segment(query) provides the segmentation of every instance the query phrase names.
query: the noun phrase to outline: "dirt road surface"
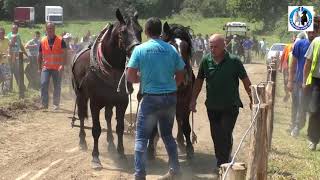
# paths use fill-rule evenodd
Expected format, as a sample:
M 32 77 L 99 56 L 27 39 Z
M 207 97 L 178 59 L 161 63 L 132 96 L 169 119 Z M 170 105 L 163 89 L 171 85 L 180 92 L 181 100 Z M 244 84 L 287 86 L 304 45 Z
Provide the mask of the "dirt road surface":
M 86 130 L 88 146 L 88 151 L 84 152 L 79 150 L 78 145 L 79 140 L 78 135 L 79 131 L 78 127 L 71 128 L 70 121 L 68 117 L 72 116 L 74 102 L 71 96 L 64 96 L 60 110 L 55 112 L 50 110 L 47 111 L 35 110 L 26 111 L 8 119 L 0 115 L 0 179 L 10 180 L 15 179 L 19 180 L 26 179 L 99 179 L 116 180 L 133 179 L 133 158 L 134 136 L 127 133 L 124 137 L 125 152 L 127 156 L 127 160 L 119 160 L 116 152 L 108 152 L 106 140 L 106 132 L 102 132 L 100 139 L 100 158 L 104 168 L 98 171 L 91 169 L 91 153 L 93 146 L 93 141 L 90 129 Z M 205 96 L 205 89 L 204 87 L 198 100 L 198 112 L 194 114 L 195 126 L 195 131 L 198 137 L 198 143 L 194 145 L 195 151 L 194 161 L 190 162 L 186 161 L 184 152 L 179 151 L 179 155 L 183 173 L 183 179 L 217 179 L 217 175 L 213 173 L 216 161 L 214 156 L 213 143 L 211 139 L 208 120 L 204 104 Z M 240 110 L 240 114 L 234 132 L 234 150 L 237 146 L 242 135 L 249 125 L 251 113 L 249 106 L 249 100 L 240 82 L 241 96 L 245 108 Z M 147 179 L 154 179 L 167 172 L 167 156 L 162 142 L 160 141 L 158 145 L 156 161 L 148 162 L 147 174 L 148 173 Z M 254 85 L 266 79 L 266 66 L 262 64 L 244 65 Z M 247 138 L 239 155 L 238 161 L 246 162 L 247 158 L 248 138 Z M 105 128 L 106 124 L 103 117 L 104 113 L 102 109 L 100 119 L 102 127 Z M 133 98 L 133 112 L 135 112 L 137 103 L 134 95 Z M 91 128 L 91 118 L 84 123 Z M 126 122 L 128 122 L 129 116 L 129 107 L 128 109 Z M 112 122 L 115 127 L 114 116 Z M 127 129 L 128 123 L 125 124 Z M 80 124 L 77 120 L 76 124 Z

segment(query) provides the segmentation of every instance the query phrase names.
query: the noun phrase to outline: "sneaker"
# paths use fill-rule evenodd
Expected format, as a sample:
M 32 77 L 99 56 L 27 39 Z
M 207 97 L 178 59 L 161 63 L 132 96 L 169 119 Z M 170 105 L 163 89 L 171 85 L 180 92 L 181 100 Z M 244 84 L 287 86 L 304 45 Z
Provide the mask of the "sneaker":
M 55 111 L 60 109 L 59 106 L 55 105 L 53 105 L 53 110 Z
M 309 142 L 309 147 L 308 145 L 309 150 L 314 151 L 316 150 L 316 146 L 318 145 L 312 142 Z
M 291 136 L 294 137 L 300 136 L 299 135 L 299 130 L 296 126 L 291 132 Z
M 177 173 L 173 172 L 174 171 L 170 169 L 167 173 L 159 178 L 157 179 L 160 180 L 173 180 L 180 179 L 181 177 L 181 173 Z

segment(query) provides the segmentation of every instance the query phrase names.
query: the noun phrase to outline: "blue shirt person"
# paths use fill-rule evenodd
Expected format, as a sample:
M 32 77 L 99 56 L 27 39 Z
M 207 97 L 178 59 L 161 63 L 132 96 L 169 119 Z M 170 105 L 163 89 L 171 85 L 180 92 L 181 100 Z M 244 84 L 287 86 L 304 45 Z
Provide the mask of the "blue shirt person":
M 145 163 L 145 158 L 144 158 L 149 138 L 153 129 L 158 125 L 159 130 L 167 151 L 169 158 L 169 172 L 161 178 L 164 178 L 162 179 L 173 178 L 180 175 L 180 168 L 177 151 L 177 145 L 172 135 L 172 131 L 176 107 L 177 100 L 176 96 L 177 86 L 183 82 L 184 76 L 183 71 L 185 64 L 173 46 L 161 40 L 160 37 L 162 26 L 160 19 L 152 17 L 148 19 L 145 25 L 145 33 L 150 40 L 136 47 L 133 52 L 128 64 L 127 77 L 129 82 L 136 83 L 141 82 L 141 92 L 143 95 L 137 117 L 137 125 L 135 143 L 135 179 L 143 180 L 146 178 Z

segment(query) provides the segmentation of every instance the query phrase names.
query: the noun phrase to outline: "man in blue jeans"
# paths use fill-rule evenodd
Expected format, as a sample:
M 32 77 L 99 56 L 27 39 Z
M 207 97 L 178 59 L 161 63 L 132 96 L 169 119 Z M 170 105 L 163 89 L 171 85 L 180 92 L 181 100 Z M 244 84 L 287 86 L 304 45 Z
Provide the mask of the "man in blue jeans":
M 145 25 L 145 33 L 149 40 L 135 48 L 128 64 L 127 77 L 129 82 L 136 83 L 140 82 L 143 96 L 141 102 L 137 118 L 137 125 L 135 143 L 135 180 L 146 180 L 145 162 L 147 143 L 153 129 L 157 124 L 159 133 L 165 145 L 169 158 L 169 172 L 159 179 L 174 179 L 180 176 L 180 167 L 178 159 L 177 146 L 175 141 L 172 135 L 172 131 L 176 109 L 176 95 L 177 87 L 184 79 L 183 71 L 185 64 L 177 52 L 174 47 L 160 39 L 160 37 L 162 26 L 160 19 L 152 17 L 148 19 Z
M 39 49 L 38 62 L 38 71 L 41 72 L 41 79 L 40 77 L 41 85 L 41 91 L 42 109 L 48 109 L 48 103 L 49 97 L 48 92 L 50 77 L 52 77 L 54 88 L 53 96 L 53 100 L 54 110 L 58 110 L 59 109 L 61 89 L 61 77 L 63 69 L 65 64 L 66 56 L 66 44 L 61 36 L 56 36 L 55 31 L 55 25 L 52 23 L 46 23 L 46 32 L 47 36 L 42 39 L 40 45 Z
M 292 94 L 292 117 L 291 132 L 291 136 L 296 137 L 298 136 L 301 129 L 305 126 L 307 112 L 306 114 L 306 110 L 307 104 L 306 100 L 307 100 L 303 91 L 303 72 L 306 59 L 305 56 L 309 46 L 315 36 L 313 32 L 308 32 L 308 39 L 303 32 L 297 35 L 300 40 L 296 41 L 294 45 L 292 53 L 293 57 L 290 67 L 289 73 L 288 84 L 288 89 Z

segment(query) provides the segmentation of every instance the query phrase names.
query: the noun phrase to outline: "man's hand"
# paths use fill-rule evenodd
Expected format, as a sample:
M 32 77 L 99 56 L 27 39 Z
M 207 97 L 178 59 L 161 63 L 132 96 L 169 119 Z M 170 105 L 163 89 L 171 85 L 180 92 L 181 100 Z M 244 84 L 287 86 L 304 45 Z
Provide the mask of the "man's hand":
M 195 112 L 197 112 L 196 107 L 196 100 L 191 100 L 190 105 L 189 104 L 190 111 Z
M 292 81 L 288 81 L 287 87 L 289 92 L 292 92 L 293 90 L 293 82 Z

